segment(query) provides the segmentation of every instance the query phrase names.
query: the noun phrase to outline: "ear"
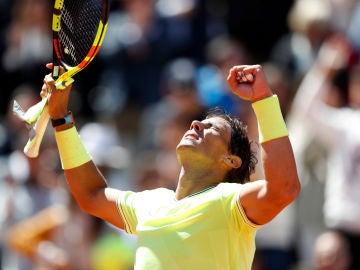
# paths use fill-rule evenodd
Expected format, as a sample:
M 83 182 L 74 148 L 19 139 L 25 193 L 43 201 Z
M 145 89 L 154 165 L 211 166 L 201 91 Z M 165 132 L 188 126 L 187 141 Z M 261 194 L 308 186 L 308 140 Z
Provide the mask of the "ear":
M 242 161 L 241 158 L 235 155 L 227 155 L 223 157 L 223 159 L 225 163 L 226 164 L 232 168 L 238 168 L 242 165 Z

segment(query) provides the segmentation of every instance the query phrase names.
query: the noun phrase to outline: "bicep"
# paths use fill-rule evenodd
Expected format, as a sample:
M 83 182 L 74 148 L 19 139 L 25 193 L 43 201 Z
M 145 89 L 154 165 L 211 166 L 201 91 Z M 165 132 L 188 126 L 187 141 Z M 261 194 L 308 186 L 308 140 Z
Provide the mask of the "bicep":
M 270 206 L 267 204 L 266 191 L 266 184 L 267 184 L 265 180 L 258 180 L 246 184 L 245 183 L 241 191 L 239 199 L 242 206 L 248 219 L 255 224 L 259 225 L 263 225 L 269 221 L 273 218 L 273 214 L 265 210 Z
M 268 191 L 268 185 L 267 181 L 263 180 L 258 180 L 253 182 L 245 184 L 241 191 L 239 200 L 245 212 L 248 219 L 255 224 L 259 225 L 263 225 L 271 221 L 286 205 L 281 205 L 272 200 L 270 195 Z
M 258 181 L 251 182 L 244 185 L 241 191 L 239 199 L 240 203 L 243 208 L 248 219 L 255 224 L 259 225 L 263 225 L 269 222 L 276 216 L 288 205 L 297 197 L 291 194 L 287 194 L 284 189 L 266 180 L 256 180 Z
M 265 224 L 272 220 L 276 215 L 296 198 L 300 190 L 300 185 L 297 175 L 297 171 L 295 162 L 290 143 L 287 137 L 283 137 L 262 144 L 262 158 L 265 180 L 260 180 L 251 182 L 244 185 L 240 195 L 240 202 L 244 209 L 246 214 L 250 220 L 256 224 L 261 225 Z

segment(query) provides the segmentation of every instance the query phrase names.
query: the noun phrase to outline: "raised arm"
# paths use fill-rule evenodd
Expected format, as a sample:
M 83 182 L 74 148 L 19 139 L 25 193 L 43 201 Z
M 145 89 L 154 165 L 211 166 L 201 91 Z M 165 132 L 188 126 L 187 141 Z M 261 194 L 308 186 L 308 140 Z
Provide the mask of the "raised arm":
M 352 49 L 347 40 L 342 37 L 337 36 L 333 36 L 323 42 L 314 63 L 305 75 L 298 88 L 292 104 L 291 109 L 287 117 L 287 122 L 294 138 L 297 142 L 303 139 L 303 130 L 306 129 L 311 132 L 315 132 L 321 138 L 322 142 L 332 145 L 337 138 L 343 136 L 337 133 L 339 128 L 344 121 L 339 118 L 339 111 L 337 107 L 343 104 L 331 104 L 335 102 L 326 98 L 340 91 L 334 88 L 334 79 L 340 70 L 347 68 L 351 60 L 352 53 Z M 343 102 L 339 97 L 335 97 L 336 102 Z
M 249 219 L 256 224 L 265 224 L 275 217 L 282 209 L 295 200 L 300 191 L 300 186 L 295 161 L 291 144 L 288 137 L 288 133 L 282 117 L 278 100 L 269 87 L 264 73 L 260 65 L 255 65 L 251 66 L 236 66 L 231 69 L 227 81 L 233 93 L 243 99 L 251 102 L 258 120 L 259 133 L 259 137 L 261 148 L 261 155 L 264 171 L 265 179 L 248 183 L 244 185 L 240 198 L 240 202 L 244 209 Z
M 90 156 L 87 152 L 82 143 L 75 127 L 73 123 L 65 123 L 55 127 L 55 135 L 59 151 L 63 169 L 71 192 L 78 204 L 85 212 L 98 217 L 122 229 L 124 228 L 124 224 L 116 208 L 116 200 L 120 191 L 108 187 L 104 177 L 92 161 Z M 48 91 L 50 94 L 48 100 L 48 112 L 51 119 L 62 119 L 69 116 L 68 103 L 72 85 L 63 90 L 57 90 L 51 75 L 47 75 L 44 80 L 41 95 L 45 95 Z M 61 123 L 61 120 L 57 122 Z

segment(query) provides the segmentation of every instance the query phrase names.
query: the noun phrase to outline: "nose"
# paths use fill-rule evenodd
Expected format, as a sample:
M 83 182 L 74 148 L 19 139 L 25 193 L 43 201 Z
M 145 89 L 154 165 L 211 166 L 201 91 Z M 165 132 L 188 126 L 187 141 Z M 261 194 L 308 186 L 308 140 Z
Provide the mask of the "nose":
M 202 122 L 198 121 L 199 120 L 194 120 L 191 124 L 190 129 L 194 129 L 196 131 L 201 131 L 203 129 L 203 125 Z

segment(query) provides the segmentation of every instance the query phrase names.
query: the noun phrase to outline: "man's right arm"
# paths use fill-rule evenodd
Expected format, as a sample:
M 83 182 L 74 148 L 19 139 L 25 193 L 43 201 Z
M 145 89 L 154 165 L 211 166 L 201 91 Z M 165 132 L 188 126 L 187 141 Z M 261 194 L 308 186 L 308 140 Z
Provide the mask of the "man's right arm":
M 124 230 L 124 223 L 117 209 L 117 199 L 120 194 L 120 191 L 108 187 L 106 180 L 91 159 L 81 141 L 75 126 L 63 125 L 55 127 L 55 135 L 59 151 L 63 169 L 71 192 L 81 209 L 88 213 L 104 220 Z M 69 97 L 72 86 L 71 85 L 62 90 L 57 90 L 54 84 L 54 81 L 51 75 L 47 75 L 44 80 L 44 84 L 42 88 L 41 96 L 48 95 L 48 112 L 51 119 L 60 119 L 65 117 L 69 113 L 68 108 Z M 46 67 L 51 68 L 51 63 Z

